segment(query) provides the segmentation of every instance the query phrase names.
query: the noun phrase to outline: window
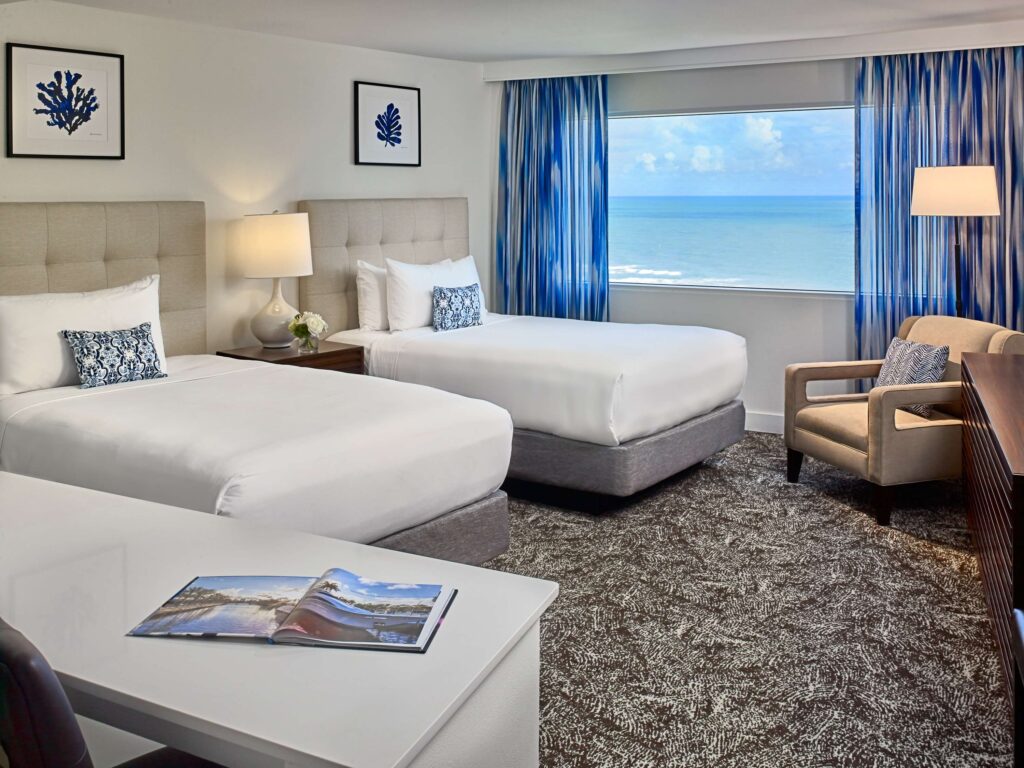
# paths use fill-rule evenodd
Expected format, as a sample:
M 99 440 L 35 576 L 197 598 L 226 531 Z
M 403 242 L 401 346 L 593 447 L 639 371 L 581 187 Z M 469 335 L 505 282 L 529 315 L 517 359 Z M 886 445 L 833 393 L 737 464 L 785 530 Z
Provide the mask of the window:
M 853 114 L 852 108 L 672 116 L 613 118 L 609 130 L 609 243 L 610 277 L 613 282 L 852 292 L 854 283 Z

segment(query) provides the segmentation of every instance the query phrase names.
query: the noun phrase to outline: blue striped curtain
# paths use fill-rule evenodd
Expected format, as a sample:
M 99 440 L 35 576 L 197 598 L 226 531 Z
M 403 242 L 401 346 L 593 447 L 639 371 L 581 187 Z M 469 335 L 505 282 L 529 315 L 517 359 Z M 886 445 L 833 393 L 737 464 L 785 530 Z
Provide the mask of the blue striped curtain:
M 955 219 L 942 217 L 910 217 L 913 170 L 918 166 L 955 165 L 995 165 L 1002 213 L 999 217 L 968 219 L 962 229 L 963 300 L 965 316 L 1024 330 L 1024 92 L 1024 47 L 867 57 L 859 61 L 856 83 L 856 288 L 855 311 L 859 354 L 863 359 L 880 358 L 905 317 L 920 314 L 955 314 L 953 248 Z
M 505 82 L 501 114 L 496 249 L 496 265 L 500 304 L 506 313 L 606 321 L 608 316 L 607 191 L 607 77 L 587 76 Z

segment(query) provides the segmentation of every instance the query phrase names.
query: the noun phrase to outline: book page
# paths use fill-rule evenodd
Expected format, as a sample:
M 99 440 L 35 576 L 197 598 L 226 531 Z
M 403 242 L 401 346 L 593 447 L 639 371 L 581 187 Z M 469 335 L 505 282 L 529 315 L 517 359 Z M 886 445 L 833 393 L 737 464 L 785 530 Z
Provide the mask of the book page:
M 386 646 L 399 649 L 405 645 L 410 650 L 422 647 L 437 620 L 438 599 L 443 592 L 442 585 L 381 582 L 363 577 L 341 569 L 331 569 L 321 578 L 298 603 L 274 636 L 274 641 L 363 646 Z
M 233 576 L 197 577 L 129 633 L 138 636 L 212 636 L 254 638 L 270 638 L 317 578 L 310 577 Z

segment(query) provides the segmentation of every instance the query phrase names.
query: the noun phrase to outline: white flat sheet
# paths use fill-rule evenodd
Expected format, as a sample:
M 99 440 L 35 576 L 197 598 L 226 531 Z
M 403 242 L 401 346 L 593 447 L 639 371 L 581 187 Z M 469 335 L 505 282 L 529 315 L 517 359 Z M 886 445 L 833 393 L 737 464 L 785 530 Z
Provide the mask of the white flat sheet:
M 201 355 L 170 358 L 168 378 L 85 390 L 67 387 L 0 397 L 0 469 L 53 481 L 365 543 L 424 522 L 490 494 L 503 483 L 509 463 L 512 427 L 508 414 L 490 403 L 458 397 L 442 391 L 359 376 Z
M 375 376 L 422 384 L 498 404 L 511 413 L 514 426 L 601 445 L 614 445 L 670 428 L 735 399 L 743 386 L 747 368 L 745 339 L 729 332 L 701 327 L 588 322 L 546 318 L 504 316 L 490 313 L 482 326 L 445 332 L 425 328 L 396 332 L 352 330 L 335 334 L 330 340 L 364 345 L 369 373 Z

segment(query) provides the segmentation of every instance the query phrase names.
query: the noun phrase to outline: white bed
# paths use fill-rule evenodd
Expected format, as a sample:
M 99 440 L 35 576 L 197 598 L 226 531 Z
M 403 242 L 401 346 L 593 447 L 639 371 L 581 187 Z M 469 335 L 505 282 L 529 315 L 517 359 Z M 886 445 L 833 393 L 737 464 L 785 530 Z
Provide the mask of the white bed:
M 197 201 L 109 203 L 0 203 L 0 326 L 0 466 L 5 470 L 150 500 L 462 562 L 482 563 L 508 548 L 507 496 L 498 489 L 508 469 L 512 427 L 508 415 L 498 407 L 429 389 L 342 373 L 257 364 L 207 355 L 205 208 Z M 80 373 L 61 329 L 112 330 L 129 328 L 149 322 L 161 367 L 169 378 L 79 390 Z
M 530 317 L 503 317 L 482 311 L 485 325 L 438 333 L 428 326 L 433 286 L 465 287 L 474 283 L 463 274 L 469 255 L 468 201 L 464 198 L 299 201 L 298 209 L 309 214 L 314 274 L 298 280 L 301 306 L 321 314 L 337 332 L 331 339 L 364 345 L 371 375 L 427 385 L 491 401 L 509 410 L 515 425 L 509 478 L 626 497 L 704 460 L 743 437 L 745 410 L 738 397 L 746 374 L 746 340 L 731 333 L 709 328 L 601 323 Z M 383 305 L 388 323 L 380 322 Z
M 495 403 L 508 410 L 517 429 L 525 429 L 603 446 L 613 446 L 651 435 L 705 414 L 736 399 L 746 377 L 746 340 L 729 332 L 701 327 L 602 323 L 532 317 L 514 317 L 489 313 L 483 325 L 441 333 L 427 327 L 398 332 L 350 330 L 334 334 L 330 340 L 363 345 L 368 373 L 375 376 L 430 386 Z
M 488 496 L 502 484 L 509 463 L 512 429 L 508 414 L 490 403 L 458 397 L 440 391 L 360 376 L 198 355 L 170 357 L 168 378 L 81 390 L 76 385 L 0 397 L 0 466 L 2 470 L 172 505 L 365 543 L 417 526 Z

